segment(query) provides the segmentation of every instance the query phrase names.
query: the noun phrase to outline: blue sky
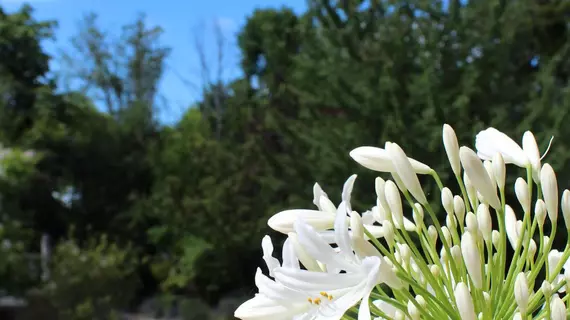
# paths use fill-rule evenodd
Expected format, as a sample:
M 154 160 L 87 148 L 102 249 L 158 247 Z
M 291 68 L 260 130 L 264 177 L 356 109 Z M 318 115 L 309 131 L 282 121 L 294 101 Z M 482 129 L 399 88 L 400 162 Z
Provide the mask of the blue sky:
M 35 16 L 39 20 L 48 19 L 58 20 L 59 26 L 56 33 L 57 42 L 45 44 L 46 50 L 53 54 L 68 47 L 69 38 L 75 34 L 78 22 L 86 12 L 96 12 L 99 16 L 99 23 L 106 30 L 120 30 L 121 26 L 133 21 L 141 11 L 146 14 L 148 25 L 160 25 L 164 30 L 163 43 L 173 49 L 168 62 L 168 69 L 161 84 L 161 91 L 168 101 L 170 107 L 161 113 L 160 118 L 167 123 L 172 123 L 194 101 L 199 98 L 199 91 L 191 87 L 188 82 L 198 85 L 201 83 L 200 66 L 196 52 L 193 38 L 200 27 L 206 30 L 205 50 L 213 56 L 215 44 L 207 40 L 213 31 L 213 24 L 216 20 L 222 28 L 229 42 L 224 63 L 225 77 L 229 79 L 240 75 L 237 66 L 239 59 L 238 52 L 235 46 L 235 34 L 255 8 L 278 7 L 285 5 L 292 8 L 297 12 L 303 12 L 306 5 L 304 0 L 133 0 L 0 0 L 0 5 L 9 12 L 17 9 L 25 2 L 29 3 L 36 9 Z M 54 61 L 54 68 L 57 68 L 57 61 Z

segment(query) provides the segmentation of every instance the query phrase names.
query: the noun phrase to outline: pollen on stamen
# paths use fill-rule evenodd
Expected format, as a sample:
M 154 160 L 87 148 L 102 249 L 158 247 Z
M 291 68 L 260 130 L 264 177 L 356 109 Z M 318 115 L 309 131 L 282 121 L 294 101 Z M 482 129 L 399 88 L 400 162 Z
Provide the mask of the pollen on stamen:
M 314 302 L 316 305 L 320 305 L 321 301 L 321 299 L 320 298 L 316 298 L 315 297 Z
M 312 304 L 313 303 L 313 299 L 309 297 L 307 300 L 308 302 Z

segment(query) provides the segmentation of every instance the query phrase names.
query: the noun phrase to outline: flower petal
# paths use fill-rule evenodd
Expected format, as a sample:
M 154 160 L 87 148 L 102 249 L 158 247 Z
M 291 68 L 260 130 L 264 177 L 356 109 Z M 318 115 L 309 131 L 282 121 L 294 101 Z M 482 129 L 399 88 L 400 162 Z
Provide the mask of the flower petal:
M 350 238 L 348 231 L 347 218 L 347 204 L 343 201 L 339 206 L 337 212 L 334 227 L 335 235 L 335 239 L 337 244 L 340 249 L 340 254 L 348 261 L 354 262 L 355 258 L 354 254 L 352 250 Z
M 528 157 L 520 146 L 513 140 L 505 134 L 491 127 L 478 133 L 476 137 L 476 143 L 477 155 L 484 160 L 492 160 L 496 153 L 501 153 L 504 159 L 505 163 L 511 163 L 523 168 L 526 167 L 529 162 Z
M 327 265 L 327 267 L 338 268 L 345 271 L 354 270 L 355 266 L 347 261 L 341 256 L 339 256 L 329 244 L 318 234 L 316 232 L 313 227 L 309 225 L 302 220 L 297 220 L 295 223 L 295 232 L 296 230 L 300 242 L 308 253 L 317 260 Z
M 387 151 L 381 148 L 365 146 L 354 149 L 350 152 L 350 156 L 361 165 L 371 170 L 382 172 L 394 172 L 395 170 Z M 432 171 L 430 167 L 416 160 L 409 158 L 409 160 L 415 172 L 419 174 L 428 174 Z
M 268 268 L 270 276 L 273 276 L 273 270 L 278 267 L 280 267 L 280 263 L 279 260 L 272 256 L 272 255 L 274 248 L 271 239 L 268 235 L 267 235 L 263 237 L 262 242 L 263 258 Z
M 286 286 L 300 291 L 304 291 L 310 293 L 318 293 L 323 291 L 327 291 L 352 288 L 363 281 L 364 274 L 360 272 L 354 273 L 356 272 L 336 274 L 321 272 L 316 272 L 304 270 L 298 270 L 290 268 L 284 268 L 282 267 L 275 270 L 275 274 L 276 280 Z
M 280 301 L 282 300 L 291 302 L 300 301 L 304 300 L 304 295 L 296 290 L 293 290 L 269 278 L 263 274 L 258 267 L 255 277 L 255 283 L 259 290 L 259 293 L 263 294 L 269 298 L 275 300 Z M 275 270 L 276 271 L 282 268 L 280 267 Z
M 269 319 L 276 320 L 288 320 L 297 314 L 301 313 L 310 308 L 310 304 L 306 303 L 301 303 L 285 305 L 280 304 L 273 300 L 268 298 L 262 294 L 256 294 L 253 298 L 246 301 L 237 308 L 234 313 L 234 317 L 244 320 L 265 320 Z
M 331 213 L 316 210 L 298 209 L 293 210 L 288 210 L 282 211 L 276 214 L 269 219 L 268 222 L 269 227 L 277 231 L 285 234 L 294 231 L 294 224 L 297 219 L 301 219 L 318 230 L 325 230 L 333 228 L 335 215 Z
M 299 260 L 299 259 L 295 251 L 292 241 L 290 237 L 288 237 L 285 242 L 284 242 L 282 251 L 283 263 L 283 267 L 298 269 L 300 269 Z

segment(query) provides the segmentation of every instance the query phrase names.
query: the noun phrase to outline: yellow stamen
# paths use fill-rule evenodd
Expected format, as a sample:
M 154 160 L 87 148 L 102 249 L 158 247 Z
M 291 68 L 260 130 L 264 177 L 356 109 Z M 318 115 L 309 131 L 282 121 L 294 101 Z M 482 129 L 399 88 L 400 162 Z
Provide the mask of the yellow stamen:
M 321 299 L 320 298 L 316 298 L 315 297 L 314 302 L 316 305 L 320 305 L 321 301 Z
M 306 299 L 308 300 L 308 302 L 312 304 L 313 303 L 313 299 L 311 298 Z

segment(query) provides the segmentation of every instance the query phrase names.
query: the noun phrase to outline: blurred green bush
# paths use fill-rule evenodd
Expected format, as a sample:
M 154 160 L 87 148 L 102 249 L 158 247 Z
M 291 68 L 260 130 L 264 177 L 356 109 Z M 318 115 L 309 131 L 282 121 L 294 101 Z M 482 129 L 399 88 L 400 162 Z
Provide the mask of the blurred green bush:
M 116 244 L 110 242 L 106 236 L 102 236 L 96 239 L 92 239 L 80 247 L 76 241 L 72 239 L 61 242 L 55 247 L 52 263 L 51 277 L 42 290 L 44 294 L 58 311 L 62 319 L 77 320 L 118 319 L 117 311 L 125 309 L 135 294 L 138 284 L 135 274 L 136 262 L 135 256 L 129 246 L 122 248 Z

